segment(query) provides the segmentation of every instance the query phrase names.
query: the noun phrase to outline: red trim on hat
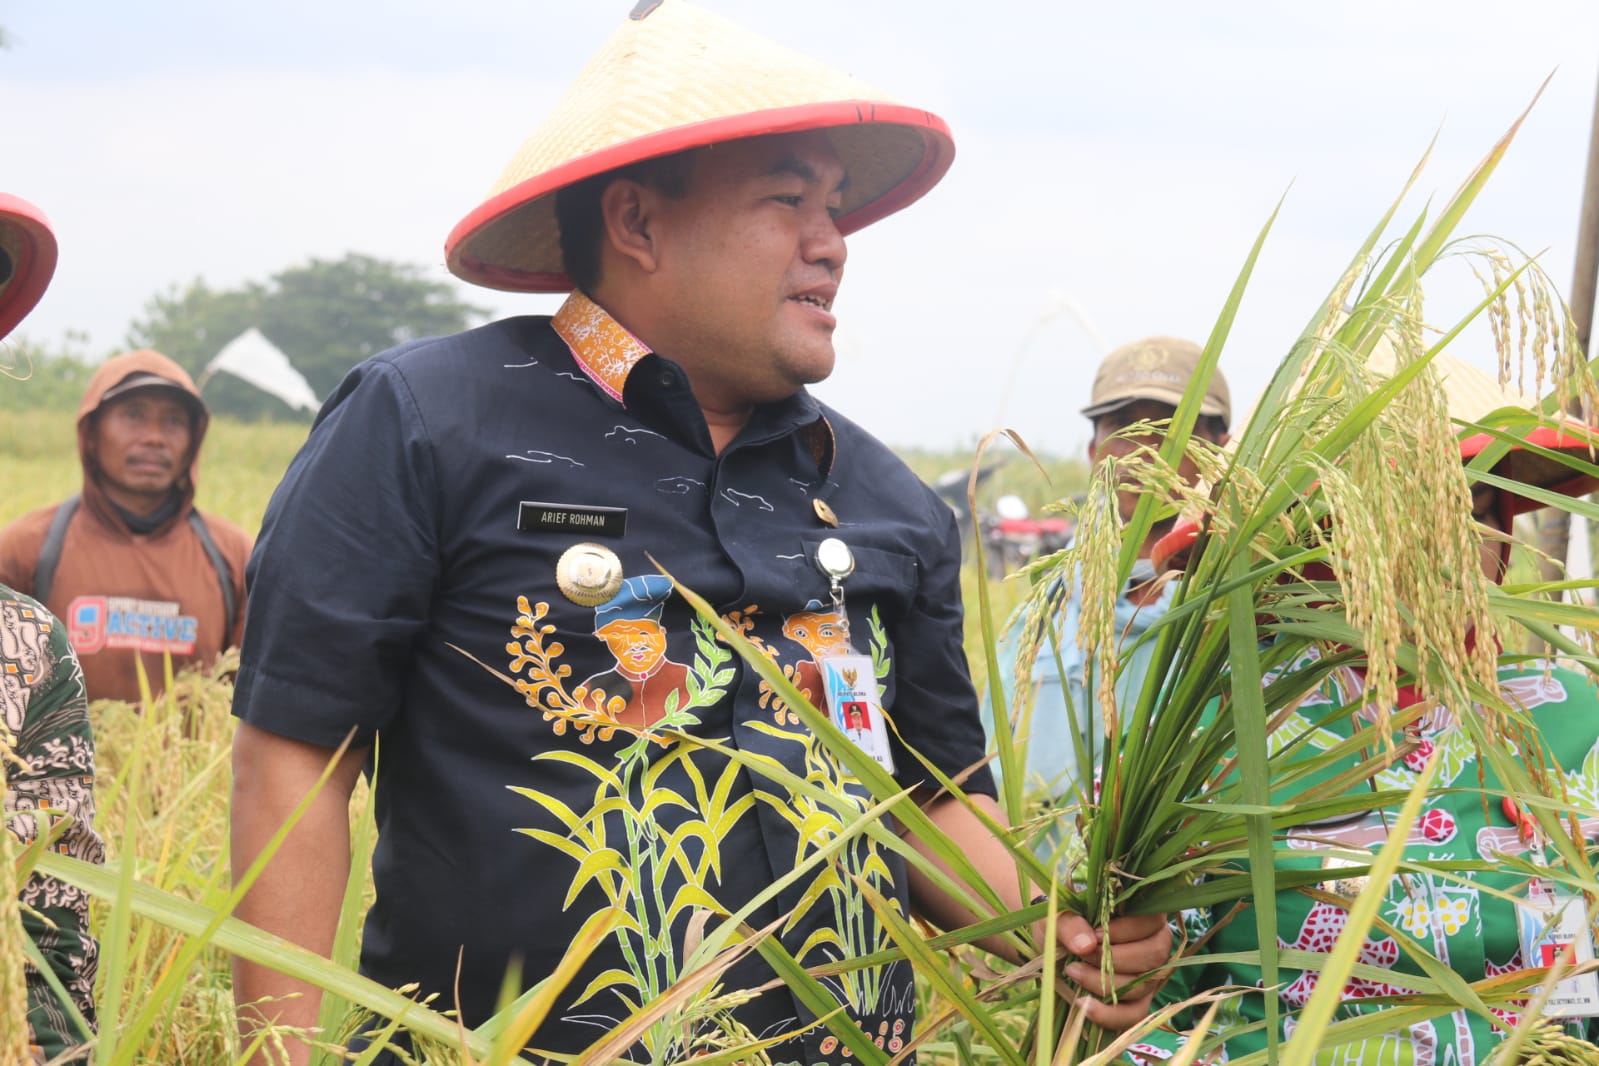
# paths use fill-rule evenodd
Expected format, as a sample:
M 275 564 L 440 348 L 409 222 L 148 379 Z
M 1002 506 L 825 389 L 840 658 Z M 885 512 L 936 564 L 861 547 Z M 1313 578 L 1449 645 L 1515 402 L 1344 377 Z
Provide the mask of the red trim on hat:
M 1200 530 L 1198 524 L 1190 521 L 1182 521 L 1155 542 L 1150 553 L 1150 562 L 1158 572 L 1170 569 L 1186 570 L 1188 562 L 1187 553 L 1197 541 Z
M 25 237 L 13 267 L 14 272 L 0 297 L 0 337 L 4 337 L 37 303 L 47 288 L 57 262 L 57 243 L 48 221 L 40 209 L 28 202 L 10 194 L 0 193 L 0 224 L 9 223 L 16 226 Z
M 1527 444 L 1553 451 L 1579 451 L 1587 453 L 1591 446 L 1599 451 L 1599 437 L 1573 436 L 1557 426 L 1541 425 L 1535 427 L 1522 438 Z M 1574 498 L 1589 494 L 1599 488 L 1599 481 L 1584 473 L 1568 470 L 1570 476 L 1560 481 L 1535 486 L 1558 494 Z M 1503 489 L 1500 494 L 1507 506 L 1508 515 L 1512 518 L 1523 513 L 1541 508 L 1545 504 Z M 1460 451 L 1463 459 L 1468 460 L 1480 454 L 1491 444 L 1500 439 L 1489 433 L 1479 433 L 1461 440 Z M 1581 423 L 1568 420 L 1567 426 L 1578 433 L 1586 429 Z M 1518 443 L 1512 443 L 1502 462 L 1521 447 Z M 1528 456 L 1535 461 L 1548 461 Z
M 954 159 L 953 139 L 945 122 L 931 112 L 901 105 L 861 101 L 840 101 L 767 110 L 678 126 L 595 151 L 537 175 L 489 199 L 466 216 L 451 232 L 444 247 L 450 271 L 469 282 L 507 291 L 560 292 L 573 287 L 565 272 L 527 272 L 488 264 L 459 253 L 463 245 L 484 228 L 518 207 L 589 177 L 647 159 L 714 144 L 763 135 L 789 133 L 859 125 L 901 125 L 919 132 L 924 149 L 921 161 L 907 177 L 875 199 L 836 220 L 841 233 L 846 235 L 901 209 L 920 198 L 940 180 Z
M 1588 449 L 1589 439 L 1570 436 L 1557 427 L 1544 425 L 1535 427 L 1522 438 L 1529 444 L 1551 450 L 1563 450 Z M 1463 458 L 1470 459 L 1484 451 L 1490 444 L 1499 439 L 1492 434 L 1483 432 L 1461 440 L 1460 449 Z M 1510 450 L 1515 450 L 1518 446 L 1513 443 Z

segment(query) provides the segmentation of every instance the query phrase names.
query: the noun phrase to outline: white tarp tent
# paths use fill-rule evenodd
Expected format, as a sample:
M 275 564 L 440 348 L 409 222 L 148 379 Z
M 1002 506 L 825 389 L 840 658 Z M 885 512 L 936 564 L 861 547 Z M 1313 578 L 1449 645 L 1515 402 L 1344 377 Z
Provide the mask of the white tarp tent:
M 269 341 L 258 329 L 252 327 L 226 345 L 204 368 L 199 383 L 201 387 L 216 371 L 229 373 L 276 397 L 291 407 L 316 412 L 321 405 L 310 385 L 292 365 L 286 355 Z

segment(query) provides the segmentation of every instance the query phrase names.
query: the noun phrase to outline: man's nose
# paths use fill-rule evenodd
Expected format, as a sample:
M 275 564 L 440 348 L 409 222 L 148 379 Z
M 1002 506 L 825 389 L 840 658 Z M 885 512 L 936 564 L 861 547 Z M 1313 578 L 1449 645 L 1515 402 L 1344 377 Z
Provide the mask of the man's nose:
M 815 220 L 807 231 L 803 254 L 808 262 L 823 263 L 835 277 L 841 272 L 847 257 L 847 245 L 844 237 L 831 213 L 825 210 L 816 212 Z

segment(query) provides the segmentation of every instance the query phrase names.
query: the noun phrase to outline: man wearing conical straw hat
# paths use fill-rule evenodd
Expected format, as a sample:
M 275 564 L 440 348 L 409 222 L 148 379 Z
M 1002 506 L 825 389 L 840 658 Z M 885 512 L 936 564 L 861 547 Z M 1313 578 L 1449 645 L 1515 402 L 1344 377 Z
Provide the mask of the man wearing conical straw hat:
M 67 628 L 39 602 L 0 583 L 0 784 L 4 797 L 4 828 L 0 830 L 0 864 L 8 888 L 0 904 L 0 1063 L 75 1061 L 93 1037 L 95 1014 L 93 994 L 99 951 L 89 929 L 88 894 L 51 877 L 34 872 L 20 888 L 21 909 L 10 890 L 16 845 L 7 832 L 28 846 L 54 832 L 52 848 L 81 860 L 103 862 L 104 844 L 94 828 L 94 746 L 82 670 L 68 639 Z M 0 340 L 23 319 L 45 292 L 57 260 L 57 244 L 49 223 L 37 206 L 0 192 Z M 26 961 L 17 933 L 29 938 L 50 967 L 48 976 Z M 14 365 L 0 353 L 0 374 L 10 375 Z
M 962 649 L 958 542 L 949 510 L 876 440 L 804 391 L 829 373 L 846 234 L 920 198 L 949 167 L 953 146 L 943 122 L 678 0 L 639 4 L 446 245 L 451 270 L 475 283 L 516 291 L 573 291 L 554 318 L 518 318 L 384 353 L 353 371 L 330 401 L 271 504 L 251 571 L 251 610 L 236 703 L 235 866 L 242 871 L 299 801 L 347 733 L 354 737 L 329 786 L 239 909 L 245 918 L 327 952 L 348 867 L 344 798 L 378 742 L 376 897 L 363 940 L 363 971 L 391 986 L 414 982 L 476 1026 L 492 1012 L 513 962 L 525 987 L 552 974 L 592 915 L 615 913 L 530 1046 L 570 1054 L 597 1041 L 638 1006 L 661 1000 L 734 910 L 808 967 L 893 949 L 861 886 L 947 925 L 963 917 L 884 844 L 861 836 L 826 861 L 817 852 L 873 802 L 844 764 L 892 766 L 897 788 L 936 793 L 936 774 L 963 775 L 983 760 L 983 739 Z M 904 962 L 832 974 L 821 985 L 844 1008 L 824 1022 L 752 952 L 718 978 L 726 1009 L 652 1027 L 639 1039 L 658 1060 L 763 1039 L 776 1060 L 823 1062 L 904 1050 L 913 1038 L 914 985 Z M 702 596 L 791 680 L 810 652 L 784 634 L 785 619 L 814 601 L 833 604 L 849 625 L 849 653 L 826 656 L 867 729 L 859 751 L 818 744 L 807 723 L 840 710 L 789 707 L 783 689 L 734 655 L 677 591 L 651 607 L 653 639 L 690 672 L 678 692 L 644 709 L 594 623 L 638 579 L 665 570 Z M 928 810 L 1009 906 L 1021 902 L 1013 861 L 966 807 L 944 799 Z M 1111 929 L 1114 980 L 1155 968 L 1170 950 L 1163 921 L 1142 918 Z M 1074 916 L 1059 927 L 1083 987 L 1102 996 L 1099 935 Z M 236 991 L 243 1005 L 307 988 L 241 964 Z M 314 995 L 245 1008 L 302 1025 L 316 1020 Z M 1148 992 L 1114 1006 L 1091 1000 L 1093 1019 L 1119 1026 L 1144 1015 Z M 980 807 L 997 815 L 986 770 L 964 779 Z

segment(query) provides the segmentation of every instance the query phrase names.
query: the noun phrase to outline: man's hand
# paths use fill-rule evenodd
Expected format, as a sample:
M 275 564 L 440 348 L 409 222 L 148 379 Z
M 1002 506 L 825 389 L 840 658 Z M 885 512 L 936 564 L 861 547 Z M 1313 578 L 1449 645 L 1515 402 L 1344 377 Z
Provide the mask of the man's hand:
M 1152 977 L 1121 995 L 1115 1004 L 1108 1002 L 1111 992 L 1165 967 L 1170 959 L 1173 938 L 1163 914 L 1113 919 L 1109 927 L 1109 945 L 1103 944 L 1099 931 L 1079 915 L 1061 914 L 1056 925 L 1057 936 L 1065 952 L 1076 959 L 1066 965 L 1064 973 L 1087 991 L 1090 1000 L 1084 1004 L 1087 1019 L 1107 1029 L 1126 1029 L 1147 1017 L 1160 980 Z M 948 797 L 934 802 L 925 813 L 952 839 L 1011 910 L 1022 908 L 1018 892 L 1019 875 L 1012 856 L 982 822 L 960 803 Z M 973 922 L 977 918 L 913 869 L 910 887 L 914 904 L 923 917 L 948 930 Z M 984 795 L 974 795 L 971 800 L 1001 825 L 1005 819 L 996 802 Z M 979 942 L 981 946 L 1011 961 L 1018 961 L 1012 948 L 1000 938 Z M 1100 972 L 1100 962 L 1108 950 L 1112 973 L 1108 980 Z M 929 850 L 913 840 L 937 865 L 944 866 Z
M 1103 944 L 1098 931 L 1078 914 L 1062 914 L 1058 920 L 1057 931 L 1061 944 L 1077 959 L 1065 966 L 1065 974 L 1089 994 L 1082 1003 L 1088 1020 L 1106 1029 L 1125 1030 L 1149 1016 L 1152 1000 L 1163 980 L 1158 974 L 1119 994 L 1114 1005 L 1110 1001 L 1111 993 L 1161 969 L 1171 960 L 1172 935 L 1164 914 L 1115 918 L 1109 923 L 1109 945 Z M 1108 979 L 1101 969 L 1101 962 L 1108 952 L 1111 972 Z

